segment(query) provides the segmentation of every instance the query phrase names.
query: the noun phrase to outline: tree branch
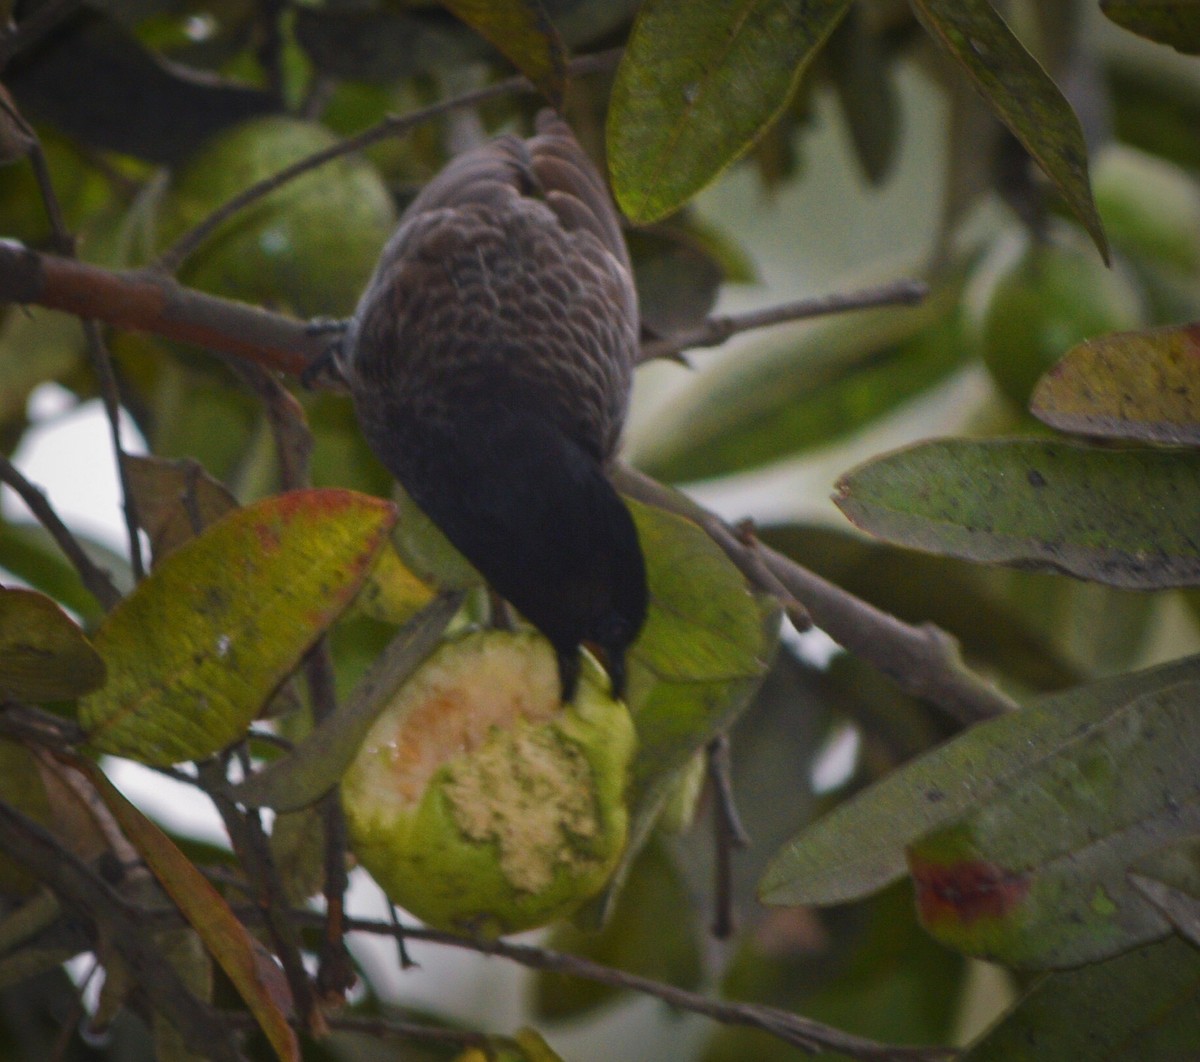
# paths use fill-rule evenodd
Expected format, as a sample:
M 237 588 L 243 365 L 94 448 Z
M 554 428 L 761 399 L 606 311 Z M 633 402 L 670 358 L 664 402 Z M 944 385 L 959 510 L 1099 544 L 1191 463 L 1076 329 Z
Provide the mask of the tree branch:
M 403 927 L 404 937 L 503 958 L 526 967 L 572 976 L 654 997 L 680 1009 L 709 1017 L 724 1024 L 741 1025 L 763 1030 L 792 1045 L 809 1052 L 838 1051 L 865 1062 L 923 1062 L 954 1057 L 958 1052 L 946 1047 L 905 1047 L 883 1044 L 774 1007 L 719 1000 L 595 962 L 582 957 L 502 940 L 482 940 L 422 927 Z M 349 921 L 349 930 L 390 935 L 396 932 L 389 923 L 358 919 Z
M 0 239 L 0 301 L 36 304 L 120 327 L 194 345 L 296 376 L 328 346 L 328 338 L 312 332 L 306 322 L 180 286 L 172 279 L 142 271 L 113 271 L 58 256 L 38 253 L 15 241 Z
M 955 638 L 932 624 L 909 625 L 824 579 L 754 539 L 740 538 L 726 523 L 679 492 L 666 487 L 627 466 L 617 466 L 612 475 L 617 488 L 639 500 L 685 516 L 701 526 L 722 547 L 751 583 L 773 594 L 782 586 L 786 603 L 799 600 L 816 624 L 847 650 L 874 665 L 907 693 L 932 703 L 961 724 L 969 725 L 1009 712 L 1017 705 L 962 662 Z M 762 579 L 764 569 L 770 580 Z
M 52 890 L 65 907 L 93 922 L 137 976 L 137 987 L 155 1008 L 161 1011 L 179 1031 L 190 1051 L 216 1062 L 241 1062 L 243 1057 L 217 1012 L 190 992 L 167 960 L 158 952 L 154 938 L 146 933 L 138 911 L 130 906 L 95 872 L 55 839 L 51 833 L 6 802 L 0 800 L 0 848 Z
M 522 75 L 516 75 L 482 88 L 475 89 L 402 115 L 387 118 L 358 134 L 295 162 L 270 177 L 252 184 L 233 197 L 181 236 L 159 256 L 152 268 L 160 273 L 171 274 L 230 217 L 285 184 L 334 159 L 360 151 L 374 143 L 390 136 L 397 136 L 444 114 L 478 105 L 503 96 L 518 94 L 537 94 L 541 91 Z M 579 76 L 613 69 L 619 60 L 622 49 L 611 50 L 574 59 L 567 66 L 567 76 Z
M 902 280 L 851 292 L 834 294 L 792 301 L 734 315 L 711 316 L 698 326 L 644 344 L 639 357 L 639 364 L 654 359 L 677 359 L 687 349 L 719 346 L 740 332 L 821 316 L 893 305 L 915 305 L 928 296 L 928 286 L 921 281 Z

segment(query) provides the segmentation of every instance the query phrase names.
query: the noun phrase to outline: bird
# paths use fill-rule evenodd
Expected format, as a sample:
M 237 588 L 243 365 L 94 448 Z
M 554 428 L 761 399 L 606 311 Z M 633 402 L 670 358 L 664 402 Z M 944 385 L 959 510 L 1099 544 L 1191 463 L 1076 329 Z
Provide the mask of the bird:
M 632 515 L 608 477 L 626 419 L 639 338 L 638 300 L 622 226 L 603 179 L 561 116 L 543 110 L 529 139 L 506 133 L 450 160 L 408 206 L 387 243 L 335 352 L 335 364 L 350 390 L 360 428 L 370 448 L 420 508 L 482 575 L 492 589 L 546 636 L 555 651 L 563 702 L 574 700 L 580 671 L 580 645 L 594 649 L 607 670 L 614 698 L 624 696 L 627 650 L 644 625 L 649 604 L 645 560 Z

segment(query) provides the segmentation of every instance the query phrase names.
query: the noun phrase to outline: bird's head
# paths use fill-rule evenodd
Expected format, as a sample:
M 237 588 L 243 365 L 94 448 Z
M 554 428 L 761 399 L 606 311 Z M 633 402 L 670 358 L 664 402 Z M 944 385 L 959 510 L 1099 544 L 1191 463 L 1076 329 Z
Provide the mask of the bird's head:
M 471 421 L 435 440 L 427 434 L 421 438 L 422 475 L 416 477 L 401 463 L 392 468 L 420 506 L 495 589 L 548 638 L 558 655 L 564 699 L 572 698 L 579 670 L 579 646 L 589 644 L 603 659 L 618 697 L 624 688 L 625 652 L 644 624 L 648 598 L 644 558 L 630 512 L 608 479 L 600 461 L 540 415 L 530 402 L 506 403 L 475 411 Z M 405 457 L 413 459 L 414 441 L 410 440 Z

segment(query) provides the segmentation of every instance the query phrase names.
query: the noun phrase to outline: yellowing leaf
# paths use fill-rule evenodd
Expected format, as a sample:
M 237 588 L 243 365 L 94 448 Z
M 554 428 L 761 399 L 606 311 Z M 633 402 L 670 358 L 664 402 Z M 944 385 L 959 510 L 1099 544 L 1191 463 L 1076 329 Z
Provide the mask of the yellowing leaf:
M 1193 324 L 1102 336 L 1073 347 L 1039 382 L 1032 396 L 1031 411 L 1046 423 L 1060 430 L 1090 435 L 1196 446 L 1200 441 L 1200 324 Z
M 311 644 L 353 598 L 394 521 L 394 507 L 378 499 L 342 490 L 307 490 L 276 496 L 227 515 L 198 538 L 179 547 L 110 614 L 95 637 L 110 674 L 106 688 L 80 702 L 80 717 L 94 749 L 161 765 L 211 755 L 241 735 L 272 692 Z

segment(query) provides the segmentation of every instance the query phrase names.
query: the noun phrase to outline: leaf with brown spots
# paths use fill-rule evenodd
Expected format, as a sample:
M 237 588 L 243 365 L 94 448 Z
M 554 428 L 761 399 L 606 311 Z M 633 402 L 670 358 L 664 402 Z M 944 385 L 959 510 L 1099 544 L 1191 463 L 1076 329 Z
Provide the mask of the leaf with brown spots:
M 1200 446 L 1200 324 L 1192 324 L 1113 334 L 1091 339 L 1074 347 L 1040 380 L 1032 396 L 1030 409 L 1040 420 L 1060 430 L 1093 436 L 1130 439 L 1191 446 Z
M 1109 716 L 1077 731 L 1015 778 L 1001 786 L 966 817 L 917 841 L 909 851 L 909 863 L 917 888 L 917 908 L 927 929 L 940 941 L 964 952 L 1022 968 L 1064 967 L 1099 960 L 1167 935 L 1172 923 L 1130 880 L 1129 870 L 1143 858 L 1200 832 L 1200 794 L 1194 782 L 1196 758 L 1200 751 L 1200 681 L 1187 681 L 1134 699 Z
M 855 526 L 893 543 L 980 562 L 1068 574 L 1103 584 L 1130 589 L 1200 586 L 1200 455 L 1157 450 L 1100 448 L 1073 443 L 1022 439 L 965 440 L 949 439 L 919 444 L 879 457 L 840 478 L 834 500 Z

